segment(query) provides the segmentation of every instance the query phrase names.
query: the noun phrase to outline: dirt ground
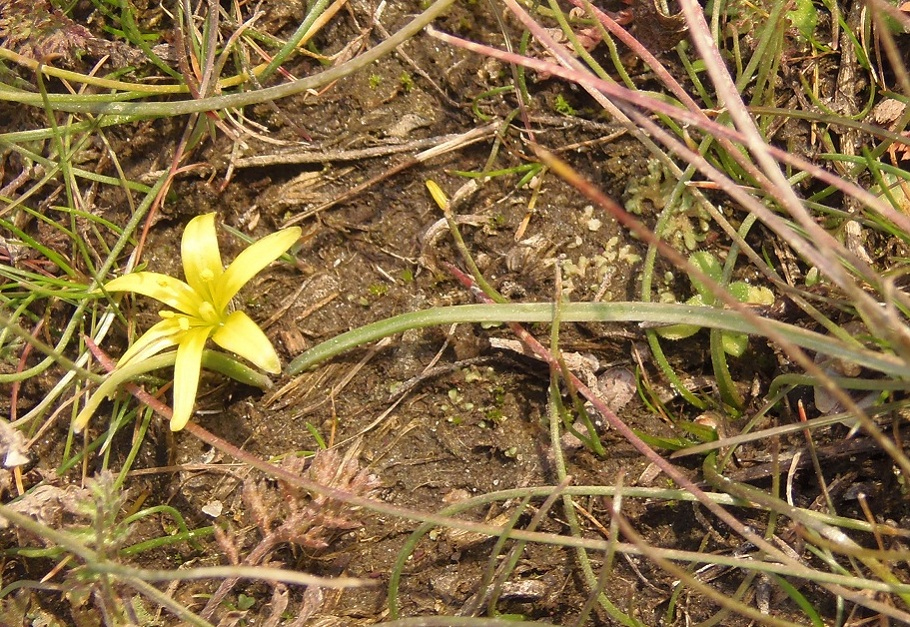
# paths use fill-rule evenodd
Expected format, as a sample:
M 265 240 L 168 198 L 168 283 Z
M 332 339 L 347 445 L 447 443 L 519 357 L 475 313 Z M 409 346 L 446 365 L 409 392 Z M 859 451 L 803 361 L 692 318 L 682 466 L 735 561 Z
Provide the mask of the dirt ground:
M 239 295 L 244 308 L 263 326 L 286 362 L 317 343 L 355 327 L 403 312 L 474 301 L 444 266 L 463 263 L 424 184 L 431 178 L 451 195 L 468 181 L 454 171 L 480 171 L 489 159 L 498 127 L 490 126 L 479 141 L 423 163 L 407 165 L 413 154 L 482 125 L 471 100 L 503 84 L 509 68 L 419 35 L 391 56 L 322 91 L 246 109 L 245 115 L 291 147 L 246 138 L 246 149 L 220 134 L 197 149 L 193 160 L 208 167 L 180 176 L 149 234 L 143 261 L 151 270 L 179 276 L 178 242 L 189 218 L 213 210 L 221 223 L 256 239 L 288 224 L 300 224 L 305 232 L 292 264 L 274 264 Z M 557 484 L 546 421 L 548 371 L 543 365 L 508 349 L 509 329 L 465 325 L 408 332 L 377 348 L 364 347 L 296 377 L 280 376 L 266 393 L 205 373 L 193 421 L 260 458 L 277 460 L 319 447 L 314 432 L 343 454 L 353 455 L 376 480 L 372 493 L 388 503 L 428 512 L 499 489 Z M 636 300 L 644 247 L 551 174 L 518 188 L 519 174 L 490 179 L 458 210 L 467 244 L 484 274 L 499 291 L 518 302 L 553 299 L 555 260 L 566 260 L 564 280 L 573 300 Z M 226 564 L 232 548 L 242 560 L 262 540 L 262 522 L 253 506 L 257 497 L 273 508 L 271 525 L 281 524 L 281 486 L 183 433 L 171 434 L 163 420 L 156 420 L 141 449 L 128 485 L 130 498 L 176 507 L 191 529 L 217 524 L 230 533 L 146 552 L 137 561 L 148 569 Z M 344 591 L 275 589 L 261 582 L 238 582 L 215 617 L 223 624 L 266 624 L 281 593 L 287 597 L 286 617 L 307 614 L 311 625 L 369 625 L 386 619 L 389 571 L 417 523 L 367 512 L 347 513 L 350 526 L 312 535 L 310 546 L 279 543 L 266 558 L 270 564 L 326 576 L 348 576 L 375 580 L 379 586 Z M 530 77 L 531 118 L 539 143 L 556 150 L 612 197 L 626 202 L 649 173 L 649 158 L 638 142 L 617 131 L 582 94 L 561 82 Z M 500 560 L 492 552 L 495 540 L 441 531 L 425 538 L 409 556 L 397 598 L 403 616 L 474 614 L 483 573 Z M 574 552 L 564 548 L 528 544 L 496 609 L 560 625 L 571 625 L 588 597 Z M 660 379 L 636 326 L 582 324 L 563 328 L 563 350 L 595 358 L 607 382 L 620 382 L 610 398 L 624 421 L 654 437 L 679 435 L 646 407 L 633 387 L 639 355 L 649 375 Z M 729 553 L 735 550 L 694 505 L 626 501 L 623 512 L 646 539 L 658 546 Z M 618 559 L 605 592 L 621 609 L 648 625 L 663 625 L 675 584 L 670 576 L 642 558 Z M 167 168 L 183 126 L 171 119 L 116 129 L 109 134 L 128 179 Z M 636 484 L 648 465 L 628 443 L 604 429 L 605 458 L 567 442 L 568 468 L 576 485 Z M 460 3 L 437 27 L 475 40 L 500 43 L 499 26 L 485 3 Z M 315 45 L 325 54 L 335 54 L 370 22 L 360 3 L 352 3 L 320 35 Z M 783 365 L 767 346 L 753 341 L 749 359 L 737 361 L 735 376 L 761 394 Z M 97 624 L 92 606 L 63 603 L 50 592 L 33 597 L 49 624 Z M 668 345 L 670 361 L 694 378 L 712 374 L 704 337 Z M 285 35 L 296 26 L 303 9 L 294 2 L 263 2 L 260 28 Z M 27 484 L 52 475 L 68 425 L 61 421 L 36 451 L 41 464 L 26 475 Z M 493 170 L 528 162 L 521 131 L 512 126 L 503 136 Z M 706 618 L 718 609 L 701 597 L 676 598 L 677 624 Z M 177 585 L 173 598 L 199 612 L 216 584 L 197 582 Z M 606 501 L 589 499 L 584 533 L 600 539 L 609 519 Z M 417 1 L 387 4 L 381 22 L 392 33 L 419 10 Z M 481 115 L 500 120 L 516 106 L 513 94 L 477 99 Z M 95 211 L 119 224 L 126 219 L 124 200 L 113 192 L 97 198 Z M 4 582 L 43 576 L 41 563 L 13 560 L 5 563 Z M 169 523 L 163 515 L 138 522 L 129 543 L 163 535 Z M 516 501 L 466 511 L 470 520 L 487 521 L 516 512 Z M 156 304 L 140 298 L 133 319 L 142 330 L 156 320 Z M 744 576 L 731 570 L 712 580 L 712 585 L 731 595 Z M 223 255 L 230 260 L 246 244 L 219 227 Z M 46 393 L 36 380 L 19 397 L 21 414 Z M 851 472 L 874 478 L 883 472 L 874 459 L 861 459 Z M 128 432 L 111 445 L 112 467 L 131 449 Z M 566 532 L 559 507 L 540 525 L 539 531 Z M 286 66 L 297 77 L 318 71 L 318 62 L 303 59 Z M 688 297 L 685 277 L 668 277 L 660 288 Z M 699 413 L 669 395 L 667 407 L 690 420 Z M 104 348 L 115 356 L 127 347 L 121 329 Z M 641 206 L 645 222 L 654 214 L 651 191 Z M 605 614 L 595 613 L 589 624 L 613 624 Z M 81 469 L 75 469 L 58 481 L 79 482 Z M 682 462 L 698 479 L 700 460 Z M 579 113 L 577 118 L 561 114 L 563 103 Z M 749 621 L 729 617 L 725 625 L 746 625 Z M 371 183 L 354 196 L 344 196 L 365 182 Z M 530 327 L 543 340 L 549 329 Z

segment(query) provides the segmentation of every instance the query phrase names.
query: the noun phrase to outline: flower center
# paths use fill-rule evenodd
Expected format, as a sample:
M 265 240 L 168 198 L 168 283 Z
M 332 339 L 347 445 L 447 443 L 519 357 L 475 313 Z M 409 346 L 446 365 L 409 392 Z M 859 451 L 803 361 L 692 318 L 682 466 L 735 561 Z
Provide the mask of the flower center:
M 175 312 L 167 310 L 159 311 L 159 316 L 164 319 L 170 320 L 172 319 L 176 320 L 179 327 L 179 332 L 187 331 L 190 329 L 191 325 L 189 317 L 182 315 L 180 315 Z
M 199 315 L 202 320 L 209 324 L 218 324 L 220 321 L 220 317 L 212 304 L 205 300 L 199 307 Z

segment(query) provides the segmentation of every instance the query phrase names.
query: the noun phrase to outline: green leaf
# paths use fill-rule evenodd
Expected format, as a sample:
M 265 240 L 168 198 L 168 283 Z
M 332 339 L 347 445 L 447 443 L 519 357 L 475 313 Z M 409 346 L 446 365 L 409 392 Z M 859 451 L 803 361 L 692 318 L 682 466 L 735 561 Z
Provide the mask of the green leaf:
M 718 283 L 722 280 L 722 266 L 716 257 L 708 251 L 699 251 L 692 254 L 689 258 L 689 262 L 694 265 L 710 278 L 713 282 Z M 689 277 L 696 292 L 702 297 L 703 304 L 713 304 L 715 300 L 714 296 L 707 285 L 693 277 Z
M 684 438 L 671 438 L 655 436 L 639 430 L 633 430 L 638 437 L 642 439 L 645 443 L 654 448 L 658 448 L 671 451 L 674 451 L 687 448 L 695 445 L 695 443 Z
M 679 421 L 675 424 L 683 430 L 694 437 L 700 442 L 706 442 L 717 441 L 719 437 L 716 429 L 710 427 L 704 424 L 688 421 Z
M 659 328 L 654 330 L 662 338 L 674 341 L 685 339 L 695 334 L 704 327 L 691 324 L 678 324 Z M 693 296 L 686 301 L 686 305 L 699 306 L 706 306 L 702 294 L 699 293 Z
M 739 302 L 754 305 L 770 306 L 774 304 L 775 300 L 773 293 L 770 289 L 762 286 L 754 286 L 742 281 L 735 281 L 728 286 L 729 291 Z
M 241 610 L 248 610 L 255 605 L 255 599 L 242 593 L 238 595 L 237 604 L 237 608 Z
M 744 334 L 725 332 L 721 333 L 721 341 L 724 351 L 728 354 L 734 357 L 741 357 L 745 352 L 748 346 L 748 336 Z
M 662 327 L 655 329 L 657 335 L 667 340 L 676 341 L 688 338 L 695 334 L 703 328 L 695 325 L 685 324 L 678 324 L 665 327 Z
M 817 18 L 818 10 L 813 5 L 812 0 L 796 0 L 794 10 L 787 12 L 786 16 L 790 21 L 793 27 L 795 27 L 805 39 L 812 39 L 817 23 Z

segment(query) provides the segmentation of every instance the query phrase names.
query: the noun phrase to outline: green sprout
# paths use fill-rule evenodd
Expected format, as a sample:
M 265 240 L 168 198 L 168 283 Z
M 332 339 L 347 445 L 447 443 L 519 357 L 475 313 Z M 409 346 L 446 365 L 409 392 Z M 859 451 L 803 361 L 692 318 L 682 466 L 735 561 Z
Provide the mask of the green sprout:
M 769 306 L 774 304 L 774 294 L 766 287 L 754 286 L 742 281 L 735 281 L 726 286 L 729 293 L 741 303 L 752 305 Z M 690 256 L 689 261 L 716 283 L 722 283 L 723 268 L 717 258 L 709 252 L 699 251 Z M 724 352 L 735 357 L 740 357 L 745 351 L 748 345 L 748 338 L 746 334 L 729 331 L 722 331 L 721 340 Z M 656 333 L 667 340 L 680 340 L 692 336 L 702 328 L 693 324 L 677 324 L 657 329 Z M 714 306 L 716 299 L 705 284 L 690 276 L 690 280 L 696 293 L 685 302 L 689 305 L 704 306 Z
M 793 10 L 787 12 L 786 17 L 791 23 L 793 27 L 797 29 L 802 37 L 806 40 L 813 40 L 818 20 L 818 10 L 814 5 L 812 0 L 796 0 L 794 6 Z
M 562 94 L 557 94 L 554 104 L 554 108 L 557 113 L 568 116 L 576 116 L 577 112 L 566 99 Z
M 137 272 L 114 279 L 103 286 L 107 292 L 133 292 L 156 299 L 176 311 L 165 309 L 159 312 L 162 320 L 154 325 L 133 344 L 120 359 L 116 371 L 146 361 L 167 348 L 175 346 L 173 410 L 170 426 L 173 431 L 182 430 L 190 419 L 196 396 L 205 344 L 210 337 L 219 346 L 242 357 L 264 371 L 275 374 L 281 371 L 280 360 L 270 341 L 258 325 L 242 310 L 231 311 L 230 303 L 239 290 L 269 264 L 287 251 L 300 237 L 300 227 L 287 228 L 267 236 L 242 251 L 226 270 L 222 264 L 215 227 L 215 213 L 195 217 L 188 223 L 182 238 L 181 254 L 186 282 L 156 272 Z M 73 427 L 76 432 L 83 430 L 100 401 L 101 388 L 95 393 L 74 421 Z
M 408 93 L 414 89 L 415 85 L 414 81 L 411 75 L 406 72 L 402 72 L 399 78 L 399 82 L 405 92 Z

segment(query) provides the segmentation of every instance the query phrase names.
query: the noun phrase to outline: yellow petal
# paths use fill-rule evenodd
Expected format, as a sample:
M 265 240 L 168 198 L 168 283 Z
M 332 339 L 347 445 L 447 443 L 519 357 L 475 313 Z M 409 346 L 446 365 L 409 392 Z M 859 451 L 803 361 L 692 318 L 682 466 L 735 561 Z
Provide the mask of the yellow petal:
M 224 271 L 222 265 L 215 227 L 215 214 L 211 213 L 194 217 L 187 225 L 183 234 L 181 248 L 181 255 L 186 279 L 190 286 L 200 294 L 205 301 L 213 302 L 213 290 Z
M 183 332 L 177 319 L 169 318 L 160 321 L 154 325 L 132 344 L 119 360 L 118 367 L 123 366 L 130 362 L 144 360 L 171 346 L 177 345 Z
M 174 372 L 173 412 L 170 424 L 171 431 L 179 431 L 185 427 L 191 416 L 197 393 L 203 349 L 208 335 L 208 328 L 195 328 L 185 333 L 178 346 Z
M 427 180 L 425 184 L 433 199 L 442 211 L 447 211 L 449 202 L 445 193 L 434 180 Z
M 282 255 L 299 239 L 301 232 L 300 227 L 292 227 L 271 234 L 254 243 L 240 253 L 225 271 L 215 294 L 215 304 L 219 311 L 223 311 L 232 298 L 245 284 L 270 263 Z
M 280 360 L 271 343 L 259 326 L 243 312 L 238 310 L 229 315 L 225 322 L 215 333 L 211 338 L 221 347 L 246 359 L 264 371 L 275 374 L 280 373 L 281 369 Z
M 151 272 L 138 272 L 125 275 L 114 279 L 105 284 L 105 290 L 115 292 L 121 292 L 126 291 L 133 292 L 153 298 L 181 312 L 191 316 L 197 316 L 199 307 L 203 302 L 199 294 L 187 284 L 175 278 L 163 274 Z

